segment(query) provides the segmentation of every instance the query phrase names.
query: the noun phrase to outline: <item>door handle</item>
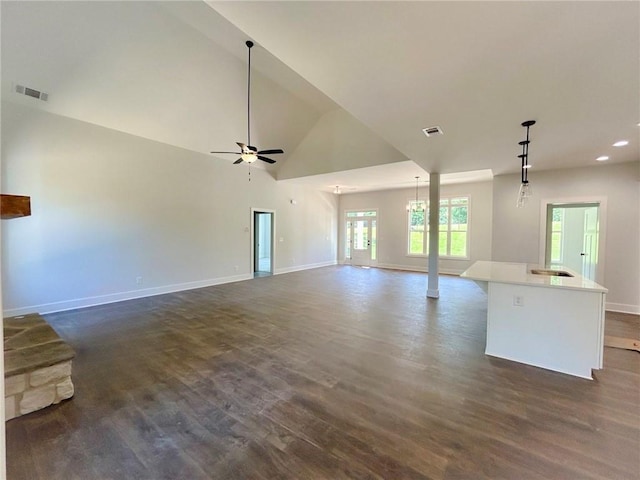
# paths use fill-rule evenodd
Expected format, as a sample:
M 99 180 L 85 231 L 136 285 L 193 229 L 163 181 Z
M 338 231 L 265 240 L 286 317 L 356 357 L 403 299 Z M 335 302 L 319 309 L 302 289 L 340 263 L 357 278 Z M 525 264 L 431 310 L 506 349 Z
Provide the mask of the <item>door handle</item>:
M 586 256 L 588 254 L 584 253 L 579 254 L 582 256 Z

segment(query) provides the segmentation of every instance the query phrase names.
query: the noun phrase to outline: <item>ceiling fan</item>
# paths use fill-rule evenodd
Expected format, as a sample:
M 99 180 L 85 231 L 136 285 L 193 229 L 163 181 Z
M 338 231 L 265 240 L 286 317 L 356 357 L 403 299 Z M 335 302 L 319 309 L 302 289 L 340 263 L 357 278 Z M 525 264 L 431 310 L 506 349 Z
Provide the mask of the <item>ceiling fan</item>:
M 251 145 L 250 130 L 250 104 L 251 82 L 251 49 L 254 44 L 252 41 L 246 41 L 246 45 L 248 48 L 248 72 L 247 105 L 247 144 L 240 142 L 235 142 L 240 148 L 240 152 L 236 152 L 214 151 L 209 153 L 216 154 L 231 154 L 240 155 L 240 158 L 233 163 L 238 164 L 244 162 L 251 164 L 257 160 L 260 160 L 273 165 L 276 161 L 270 158 L 264 156 L 264 155 L 275 154 L 282 154 L 285 152 L 281 149 L 276 149 L 258 150 L 257 147 Z

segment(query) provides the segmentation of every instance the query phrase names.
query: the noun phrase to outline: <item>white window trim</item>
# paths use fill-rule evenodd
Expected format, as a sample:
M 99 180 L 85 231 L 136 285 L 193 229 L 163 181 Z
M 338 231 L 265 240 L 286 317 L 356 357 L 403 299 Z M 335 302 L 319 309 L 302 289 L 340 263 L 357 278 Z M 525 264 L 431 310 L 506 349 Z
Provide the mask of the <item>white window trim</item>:
M 349 219 L 362 218 L 376 218 L 376 229 L 378 233 L 380 227 L 379 216 L 379 208 L 360 208 L 356 209 L 343 209 L 343 218 L 342 227 L 344 230 L 342 253 L 344 257 L 343 264 L 350 264 L 353 253 L 352 248 L 354 247 L 351 245 L 349 258 L 346 255 L 346 245 L 347 237 L 346 226 Z M 372 266 L 376 266 L 378 264 L 379 252 L 379 237 L 376 233 L 376 259 L 372 261 Z M 357 216 L 349 217 L 348 213 L 357 213 L 360 212 L 375 212 L 375 216 Z
M 405 249 L 406 257 L 417 258 L 428 258 L 428 254 L 424 253 L 419 254 L 409 253 L 410 245 L 410 236 L 409 232 L 410 228 L 410 223 L 409 210 L 407 210 L 405 216 L 406 225 L 405 230 L 406 236 Z M 408 199 L 406 204 L 410 209 L 412 204 L 416 202 L 415 196 L 412 198 Z M 418 202 L 422 202 L 428 208 L 428 201 L 422 198 L 418 198 Z M 423 253 L 426 249 L 426 245 L 423 240 Z M 424 234 L 426 235 L 426 228 Z
M 440 255 L 438 258 L 448 260 L 469 261 L 471 258 L 471 233 L 471 195 L 467 194 L 456 194 L 454 195 L 441 196 L 440 200 L 444 199 L 449 200 L 453 198 L 467 198 L 467 251 L 467 255 L 464 257 L 458 256 Z M 405 232 L 407 236 L 405 257 L 416 258 L 427 258 L 430 256 L 426 253 L 420 254 L 415 254 L 409 253 L 410 239 L 409 230 L 410 226 L 409 213 L 408 210 L 405 217 L 406 219 L 406 225 Z M 418 198 L 418 202 L 423 202 L 429 209 L 429 201 L 424 199 Z M 415 198 L 413 198 L 408 200 L 407 205 L 411 206 L 411 202 L 416 202 Z M 423 251 L 426 250 L 426 242 L 423 246 Z M 451 205 L 449 202 L 448 206 L 450 211 Z M 448 229 L 449 236 L 452 230 Z M 427 234 L 427 230 L 425 228 L 425 235 Z M 427 223 L 425 221 L 425 227 L 427 227 Z
M 545 198 L 540 200 L 540 223 L 538 235 L 539 235 L 539 265 L 545 265 L 546 243 L 546 212 L 549 204 L 561 204 L 565 203 L 569 204 L 580 203 L 599 203 L 600 207 L 599 211 L 600 217 L 599 241 L 598 250 L 598 265 L 596 273 L 596 282 L 603 284 L 605 280 L 606 241 L 607 223 L 607 202 L 608 198 L 604 196 L 595 195 L 589 196 Z

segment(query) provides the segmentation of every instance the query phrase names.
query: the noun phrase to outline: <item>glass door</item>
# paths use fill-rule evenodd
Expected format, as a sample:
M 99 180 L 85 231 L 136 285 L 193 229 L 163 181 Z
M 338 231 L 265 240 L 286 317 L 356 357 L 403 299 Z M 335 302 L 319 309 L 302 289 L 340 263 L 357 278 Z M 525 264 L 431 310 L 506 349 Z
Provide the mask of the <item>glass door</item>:
M 350 263 L 357 266 L 370 266 L 377 264 L 377 244 L 376 240 L 377 226 L 377 211 L 346 212 L 345 247 L 345 263 Z

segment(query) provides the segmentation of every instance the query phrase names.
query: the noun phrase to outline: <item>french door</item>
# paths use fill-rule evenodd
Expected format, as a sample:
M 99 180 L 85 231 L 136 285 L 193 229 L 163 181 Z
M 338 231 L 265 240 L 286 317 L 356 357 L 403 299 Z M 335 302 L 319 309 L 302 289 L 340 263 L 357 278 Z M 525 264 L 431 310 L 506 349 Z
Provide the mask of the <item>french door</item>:
M 374 209 L 369 211 L 364 211 L 346 212 L 345 245 L 345 262 L 357 266 L 371 266 L 377 264 L 377 213 Z

